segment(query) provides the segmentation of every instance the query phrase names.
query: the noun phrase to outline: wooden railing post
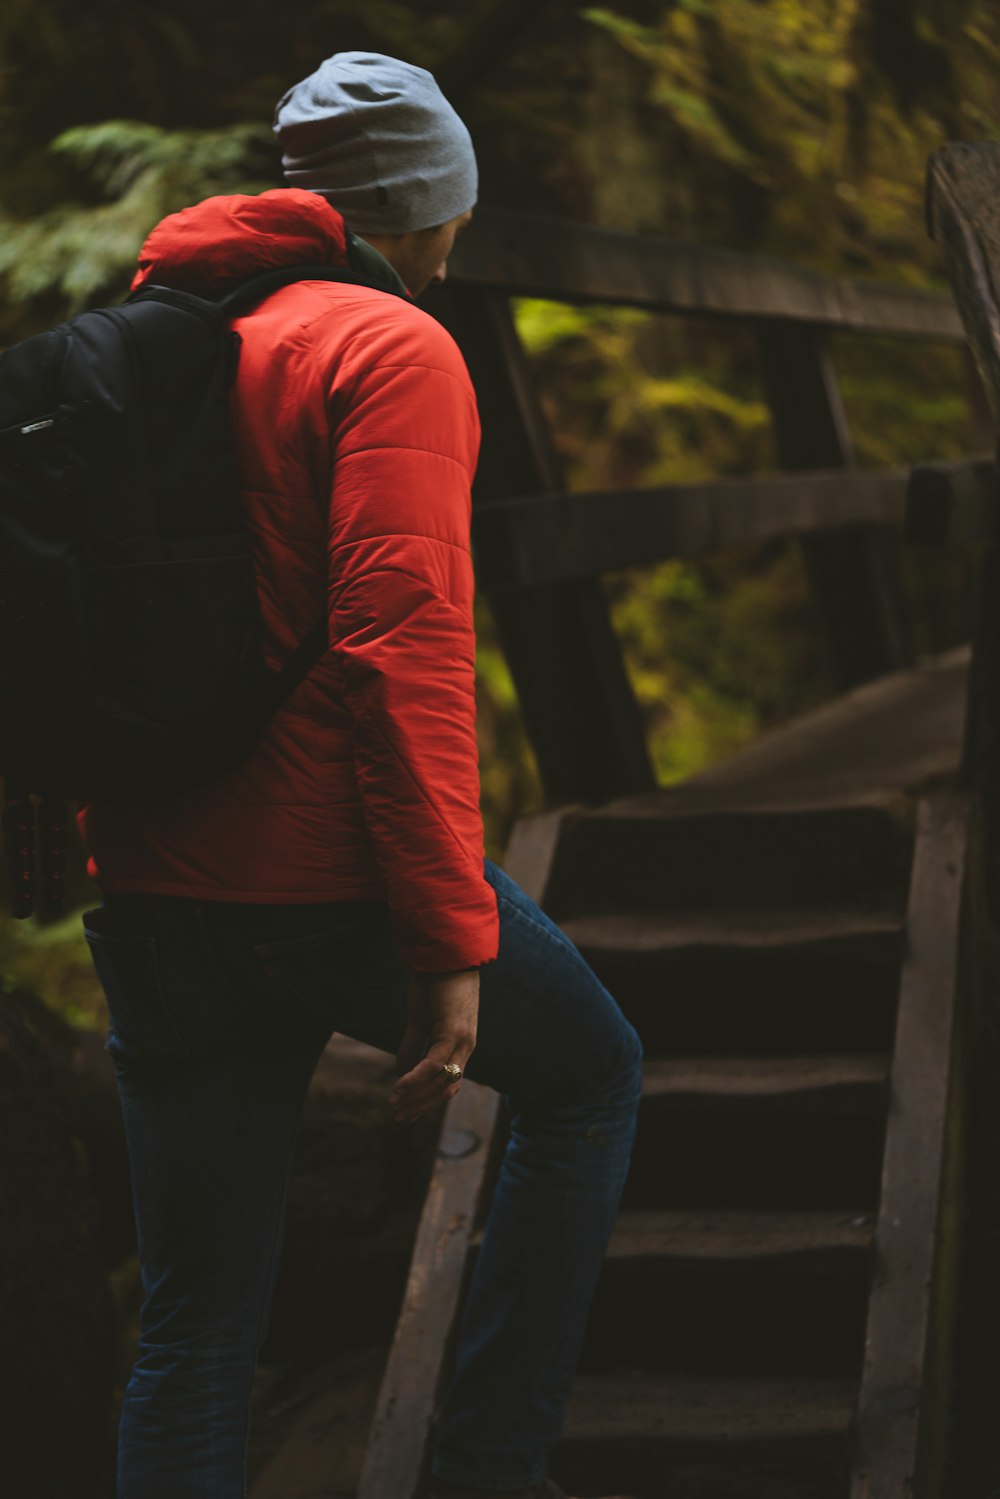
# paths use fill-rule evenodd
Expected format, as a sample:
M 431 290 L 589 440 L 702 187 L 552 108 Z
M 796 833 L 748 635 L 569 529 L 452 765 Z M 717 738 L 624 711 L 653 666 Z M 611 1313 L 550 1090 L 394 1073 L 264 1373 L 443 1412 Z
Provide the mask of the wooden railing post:
M 1000 928 L 1000 543 L 994 539 L 982 552 L 978 560 L 976 611 L 968 697 L 963 766 L 965 779 L 980 795 L 986 831 L 984 868 L 988 910 L 993 923 Z
M 938 548 L 960 548 L 975 556 L 972 647 L 962 753 L 962 784 L 977 793 L 986 844 L 976 869 L 986 874 L 990 893 L 989 908 L 1000 923 L 1000 602 L 1000 470 L 994 457 L 984 454 L 957 463 L 939 462 L 918 465 L 911 471 L 908 488 L 906 535 L 909 541 Z
M 859 528 L 806 539 L 802 543 L 808 575 L 822 616 L 837 684 L 844 689 L 909 664 L 910 657 L 895 563 L 896 542 L 890 532 Z M 825 336 L 820 329 L 799 323 L 770 321 L 756 326 L 765 392 L 772 412 L 780 464 L 788 470 L 852 468 L 853 450 Z
M 949 1416 L 947 1396 L 958 1276 L 958 1246 L 961 1217 L 961 1123 L 956 1104 L 964 1069 L 960 967 L 967 856 L 972 804 L 968 794 L 949 790 L 929 794 L 919 803 L 890 1088 L 890 1102 L 877 1228 L 876 1273 L 869 1306 L 850 1499 L 939 1499 Z
M 1000 259 L 1000 223 L 995 209 L 1000 186 L 1000 146 L 996 142 L 952 143 L 932 155 L 928 167 L 927 196 L 928 229 L 939 250 L 965 328 L 984 398 L 992 415 L 994 433 L 1000 431 L 1000 304 L 996 280 Z M 965 753 L 966 776 L 981 795 L 985 825 L 985 869 L 990 920 L 1000 934 L 1000 588 L 1000 542 L 995 531 L 980 557 L 975 631 Z M 1000 512 L 995 488 L 992 495 L 994 519 Z
M 516 685 L 526 727 L 549 803 L 600 801 L 651 787 L 654 783 L 642 719 L 599 583 L 589 580 L 489 596 L 500 640 Z M 451 285 L 426 304 L 455 335 L 470 368 L 482 415 L 484 438 L 475 495 L 477 508 L 514 495 L 543 493 L 563 488 L 558 463 L 505 295 L 468 286 Z

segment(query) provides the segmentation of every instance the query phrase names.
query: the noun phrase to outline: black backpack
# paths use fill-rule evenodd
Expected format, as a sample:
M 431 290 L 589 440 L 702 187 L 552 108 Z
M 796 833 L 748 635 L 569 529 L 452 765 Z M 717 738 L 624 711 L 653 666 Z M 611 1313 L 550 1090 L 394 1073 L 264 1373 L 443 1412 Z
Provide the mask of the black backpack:
M 373 284 L 351 270 L 299 266 L 264 273 L 215 301 L 165 287 L 144 287 L 120 306 L 89 311 L 0 354 L 0 771 L 7 787 L 4 820 L 14 914 L 29 915 L 33 906 L 34 816 L 31 792 L 42 797 L 43 865 L 48 910 L 60 907 L 65 842 L 65 800 L 149 801 L 204 784 L 245 759 L 275 711 L 327 648 L 326 621 L 321 618 L 277 674 L 266 670 L 250 541 L 245 526 L 227 404 L 240 350 L 229 321 L 280 287 L 305 278 Z

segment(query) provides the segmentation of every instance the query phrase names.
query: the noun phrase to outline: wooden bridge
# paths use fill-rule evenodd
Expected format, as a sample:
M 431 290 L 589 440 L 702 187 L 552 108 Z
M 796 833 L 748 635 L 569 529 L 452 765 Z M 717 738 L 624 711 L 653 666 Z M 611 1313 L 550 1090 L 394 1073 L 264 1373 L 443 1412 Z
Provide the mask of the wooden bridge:
M 982 1041 L 995 946 L 1000 596 L 993 455 L 890 472 L 857 471 L 826 342 L 833 331 L 970 344 L 995 418 L 1000 411 L 999 146 L 946 148 L 930 165 L 930 222 L 959 302 L 903 287 L 836 279 L 744 256 L 482 212 L 437 309 L 461 342 L 481 399 L 485 436 L 474 524 L 479 582 L 491 600 L 551 809 L 516 826 L 505 864 L 571 936 L 640 1029 L 648 1053 L 638 1143 L 554 1474 L 573 1493 L 625 1491 L 650 1499 L 900 1499 L 943 1494 L 960 1255 L 972 1059 Z M 658 312 L 733 320 L 752 327 L 784 474 L 612 494 L 567 494 L 509 307 L 511 295 L 625 304 Z M 679 788 L 655 788 L 642 725 L 598 581 L 603 572 L 789 536 L 800 538 L 844 697 Z M 360 1499 L 414 1499 L 503 1131 L 501 1100 L 469 1084 L 448 1109 L 361 1484 Z M 978 546 L 983 591 L 970 681 L 968 651 L 914 665 L 890 560 L 898 543 Z

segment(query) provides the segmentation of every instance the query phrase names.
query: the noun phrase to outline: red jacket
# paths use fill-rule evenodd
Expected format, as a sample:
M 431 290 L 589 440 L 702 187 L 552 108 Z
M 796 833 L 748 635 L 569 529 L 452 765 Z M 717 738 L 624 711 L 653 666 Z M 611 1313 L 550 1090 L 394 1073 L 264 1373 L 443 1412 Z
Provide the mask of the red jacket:
M 201 791 L 140 805 L 89 804 L 78 815 L 92 857 L 88 870 L 106 892 L 155 892 L 210 900 L 291 903 L 388 899 L 403 956 L 416 971 L 439 971 L 477 965 L 497 955 L 498 923 L 495 894 L 484 878 L 474 699 L 473 577 L 469 550 L 470 490 L 479 444 L 478 416 L 468 373 L 453 341 L 437 322 L 401 297 L 350 284 L 309 281 L 285 287 L 235 324 L 243 341 L 232 407 L 269 664 L 277 669 L 326 609 L 330 649 L 281 709 L 249 761 Z M 322 197 L 285 188 L 260 195 L 213 198 L 163 221 L 146 240 L 137 277 L 209 295 L 270 267 L 292 264 L 347 264 L 343 220 Z

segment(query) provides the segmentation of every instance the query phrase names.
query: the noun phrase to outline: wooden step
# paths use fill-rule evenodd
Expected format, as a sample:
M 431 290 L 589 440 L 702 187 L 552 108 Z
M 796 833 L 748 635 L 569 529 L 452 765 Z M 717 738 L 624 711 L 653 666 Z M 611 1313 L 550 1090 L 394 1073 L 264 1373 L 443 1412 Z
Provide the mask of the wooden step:
M 648 1052 L 727 1052 L 743 1055 L 819 1051 L 891 1050 L 904 934 L 901 915 L 893 911 L 743 911 L 737 912 L 608 913 L 566 919 L 561 926 L 639 1030 Z
M 628 1208 L 833 1209 L 869 1211 L 878 1201 L 887 1083 L 887 1062 L 883 1057 L 851 1054 L 841 1056 L 653 1059 L 646 1060 L 638 1133 L 624 1202 Z
M 707 1443 L 746 1446 L 823 1437 L 843 1437 L 849 1432 L 854 1410 L 855 1382 L 850 1380 L 714 1380 L 656 1376 L 624 1371 L 603 1376 L 581 1377 L 575 1382 L 567 1418 L 565 1443 L 599 1446 L 632 1435 L 642 1440 L 696 1447 Z
M 583 1367 L 587 1372 L 617 1365 L 706 1374 L 852 1374 L 861 1366 L 875 1218 L 865 1213 L 652 1211 L 620 1214 L 590 1315 Z
M 561 927 L 580 949 L 588 954 L 644 962 L 651 958 L 663 962 L 698 951 L 722 951 L 750 959 L 762 955 L 790 956 L 796 953 L 823 960 L 832 952 L 842 956 L 846 950 L 881 965 L 897 966 L 901 955 L 902 915 L 894 909 L 866 911 L 836 908 L 828 910 L 797 909 L 782 911 L 752 909 L 717 912 L 610 912 L 563 920 Z
M 874 1215 L 807 1211 L 758 1212 L 668 1210 L 620 1213 L 609 1247 L 608 1261 L 632 1274 L 649 1261 L 679 1269 L 695 1267 L 699 1270 L 781 1271 L 785 1275 L 811 1275 L 828 1270 L 865 1271 L 869 1268 L 874 1235 Z
M 704 1499 L 838 1499 L 845 1493 L 848 1446 L 856 1398 L 856 1384 L 850 1379 L 767 1379 L 721 1380 L 620 1371 L 612 1374 L 579 1377 L 574 1387 L 565 1433 L 553 1463 L 553 1476 L 571 1493 L 630 1493 L 645 1499 L 665 1499 L 674 1494 L 695 1494 Z
M 699 1107 L 737 1110 L 742 1117 L 753 1111 L 787 1110 L 797 1112 L 877 1113 L 884 1105 L 889 1061 L 881 1056 L 847 1054 L 842 1056 L 776 1057 L 711 1057 L 674 1059 L 654 1058 L 645 1062 L 643 1080 L 643 1098 L 648 1110 L 688 1110 Z
M 909 804 L 904 796 L 891 793 L 870 795 L 845 804 L 812 804 L 788 807 L 736 807 L 722 811 L 684 810 L 656 795 L 625 800 L 604 808 L 575 810 L 562 818 L 544 892 L 544 907 L 558 921 L 587 914 L 620 911 L 690 911 L 700 909 L 901 909 L 905 900 L 912 846 Z
M 650 1265 L 659 1270 L 723 1271 L 733 1269 L 744 1273 L 780 1271 L 782 1275 L 811 1275 L 831 1270 L 855 1272 L 869 1269 L 874 1233 L 874 1215 L 807 1211 L 775 1211 L 769 1212 L 652 1210 L 620 1212 L 607 1252 L 606 1267 L 631 1277 Z M 471 1238 L 470 1253 L 477 1254 L 483 1239 L 482 1229 Z

